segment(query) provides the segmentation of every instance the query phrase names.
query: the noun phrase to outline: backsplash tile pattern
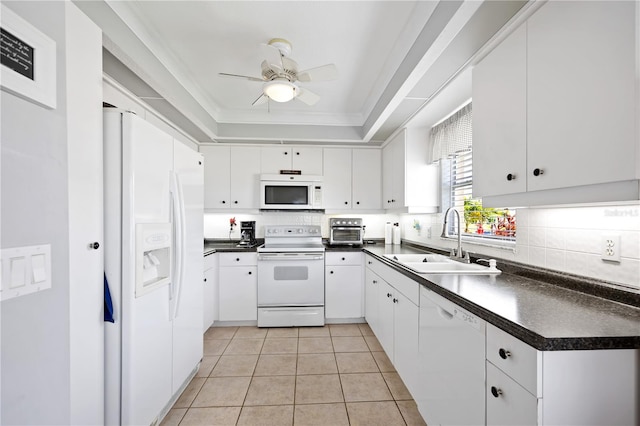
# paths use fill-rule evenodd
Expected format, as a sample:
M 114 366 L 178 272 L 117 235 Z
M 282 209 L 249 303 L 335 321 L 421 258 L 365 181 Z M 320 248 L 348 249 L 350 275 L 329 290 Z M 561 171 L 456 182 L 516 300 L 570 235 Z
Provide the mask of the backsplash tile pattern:
M 517 210 L 517 232 L 515 248 L 497 248 L 468 243 L 462 243 L 467 250 L 477 255 L 499 258 L 621 284 L 640 290 L 640 202 L 626 204 L 594 206 L 575 206 L 556 208 L 530 208 Z M 385 222 L 400 222 L 403 239 L 447 250 L 456 246 L 456 241 L 440 238 L 443 218 L 441 213 L 421 215 L 365 214 L 351 213 L 339 217 L 362 217 L 366 228 L 365 238 L 384 238 Z M 229 237 L 229 218 L 235 217 L 237 222 L 248 220 L 256 220 L 258 237 L 264 237 L 264 225 L 314 224 L 322 226 L 322 236 L 327 238 L 329 234 L 328 224 L 329 218 L 338 216 L 313 213 L 274 213 L 236 214 L 231 213 L 205 213 L 204 230 L 206 238 L 224 239 Z M 621 235 L 621 263 L 608 262 L 601 259 L 601 239 L 607 233 Z M 239 225 L 231 235 L 231 239 L 239 239 Z M 420 226 L 415 230 L 415 220 Z

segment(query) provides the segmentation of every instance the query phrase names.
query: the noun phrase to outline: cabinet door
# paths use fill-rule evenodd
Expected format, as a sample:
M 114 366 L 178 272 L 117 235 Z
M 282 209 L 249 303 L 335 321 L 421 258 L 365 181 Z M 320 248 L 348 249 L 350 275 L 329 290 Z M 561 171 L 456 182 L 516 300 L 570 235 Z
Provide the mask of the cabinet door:
M 396 291 L 393 298 L 394 312 L 394 366 L 405 384 L 412 395 L 415 395 L 419 385 L 418 378 L 419 356 L 418 338 L 419 330 L 419 308 L 406 297 Z
M 293 147 L 291 151 L 292 169 L 297 170 L 301 170 L 302 174 L 309 175 L 323 175 L 323 149 L 316 147 Z
M 537 425 L 538 399 L 488 361 L 486 361 L 486 425 Z
M 203 332 L 206 332 L 209 327 L 213 325 L 217 311 L 217 303 L 218 303 L 216 295 L 217 291 L 217 283 L 218 267 L 207 269 L 204 273 L 204 281 L 203 304 Z
M 230 206 L 234 208 L 259 208 L 259 179 L 261 159 L 259 150 L 255 147 L 231 147 L 230 156 Z
M 234 321 L 257 320 L 257 267 L 253 266 L 238 266 L 236 267 L 220 267 L 219 284 L 219 311 L 220 321 Z
M 381 209 L 381 186 L 382 182 L 381 153 L 380 149 L 352 149 L 352 207 L 354 210 L 361 209 Z
M 332 266 L 325 267 L 325 314 L 326 318 L 363 318 L 363 289 L 362 270 L 361 266 Z
M 230 171 L 231 167 L 230 158 L 230 146 L 201 146 L 200 151 L 204 157 L 204 209 L 211 209 L 229 208 L 230 204 Z
M 385 280 L 380 280 L 378 286 L 379 290 L 378 295 L 378 302 L 379 322 L 378 327 L 379 333 L 375 334 L 390 360 L 395 364 L 394 355 L 394 305 L 393 300 L 395 291 Z
M 637 150 L 637 103 L 636 45 L 637 41 L 636 22 L 638 2 L 616 1 L 594 1 L 568 2 L 547 2 L 528 21 L 528 105 L 528 191 L 637 179 L 635 169 L 638 159 L 632 153 Z M 532 172 L 539 168 L 545 172 L 535 177 Z
M 527 145 L 526 134 L 526 74 L 526 25 L 522 25 L 477 65 L 473 69 L 473 196 L 477 197 L 525 192 L 527 180 L 526 165 L 526 149 Z
M 291 151 L 291 147 L 275 146 L 276 147 L 271 146 L 267 147 L 260 147 L 261 163 L 260 171 L 264 174 L 279 174 L 281 170 L 289 170 L 292 168 Z
M 323 186 L 324 209 L 351 209 L 351 148 L 325 148 L 323 153 L 324 157 Z
M 385 209 L 392 209 L 393 173 L 393 147 L 389 144 L 383 148 L 382 153 L 382 207 Z
M 379 317 L 378 301 L 379 297 L 379 283 L 383 280 L 369 268 L 365 268 L 365 319 L 376 336 L 380 334 L 379 328 L 380 324 Z

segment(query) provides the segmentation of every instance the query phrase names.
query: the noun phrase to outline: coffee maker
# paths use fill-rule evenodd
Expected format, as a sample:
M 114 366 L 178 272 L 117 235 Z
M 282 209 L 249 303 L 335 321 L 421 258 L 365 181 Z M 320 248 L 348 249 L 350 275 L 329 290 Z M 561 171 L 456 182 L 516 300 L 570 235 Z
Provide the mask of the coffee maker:
M 240 247 L 246 247 L 248 248 L 257 246 L 257 241 L 255 237 L 255 221 L 241 221 L 240 224 L 241 239 L 238 245 Z

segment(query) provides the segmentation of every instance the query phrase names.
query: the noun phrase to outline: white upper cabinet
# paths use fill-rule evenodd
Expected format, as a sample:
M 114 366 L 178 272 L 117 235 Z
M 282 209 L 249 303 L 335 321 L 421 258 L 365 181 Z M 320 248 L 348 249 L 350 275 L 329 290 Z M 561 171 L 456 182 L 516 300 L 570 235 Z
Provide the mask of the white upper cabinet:
M 323 190 L 324 206 L 325 210 L 381 210 L 381 151 L 378 149 L 324 148 Z
M 319 147 L 301 147 L 277 146 L 259 147 L 261 158 L 261 173 L 266 174 L 279 174 L 281 170 L 300 170 L 302 174 L 309 175 L 323 175 L 323 149 Z
M 259 148 L 248 146 L 237 146 L 221 145 L 219 146 L 201 146 L 200 151 L 205 157 L 205 209 L 228 209 L 232 208 L 247 209 L 257 209 L 259 205 L 259 191 L 260 153 Z
M 355 210 L 377 210 L 381 209 L 381 184 L 382 180 L 381 149 L 352 149 L 352 208 Z
M 637 96 L 638 42 L 636 30 L 637 2 L 547 2 L 473 69 L 474 147 L 474 196 L 482 197 L 486 205 L 566 203 L 638 199 L 638 180 L 640 173 L 638 150 L 639 105 Z
M 399 133 L 383 148 L 382 157 L 382 208 L 389 210 L 396 210 L 413 213 L 431 213 L 437 211 L 439 204 L 439 170 L 437 165 L 429 164 L 428 143 L 428 128 L 405 128 Z

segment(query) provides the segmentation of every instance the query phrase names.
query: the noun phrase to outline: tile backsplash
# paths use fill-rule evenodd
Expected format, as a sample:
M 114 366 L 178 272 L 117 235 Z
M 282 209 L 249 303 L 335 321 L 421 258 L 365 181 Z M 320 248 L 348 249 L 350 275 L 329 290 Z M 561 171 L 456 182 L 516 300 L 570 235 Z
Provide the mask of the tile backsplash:
M 517 231 L 515 248 L 492 248 L 469 243 L 463 243 L 464 247 L 471 252 L 488 256 L 492 256 L 540 267 L 608 281 L 640 289 L 640 203 L 583 207 L 582 206 L 555 208 L 529 208 L 517 210 Z M 403 239 L 423 243 L 431 246 L 451 248 L 456 245 L 455 241 L 441 239 L 440 235 L 442 228 L 443 214 L 402 216 Z M 620 235 L 620 252 L 621 258 L 619 263 L 602 260 L 603 239 L 608 235 Z M 416 230 L 413 225 L 416 220 L 420 223 L 420 231 Z M 431 227 L 431 237 L 427 234 Z
M 478 255 L 499 258 L 607 281 L 640 289 L 640 202 L 624 204 L 593 206 L 573 206 L 557 208 L 526 208 L 517 210 L 517 234 L 515 247 L 497 248 L 463 242 L 465 249 Z M 219 213 L 205 213 L 204 228 L 205 238 L 225 239 L 224 238 L 239 239 L 239 225 L 229 235 L 229 219 L 234 216 L 237 222 L 248 220 L 256 220 L 258 237 L 264 237 L 264 225 L 305 224 L 321 225 L 324 238 L 329 236 L 328 217 L 362 217 L 366 228 L 365 238 L 384 238 L 385 222 L 400 222 L 403 239 L 447 250 L 456 246 L 456 241 L 440 238 L 443 220 L 443 213 L 419 215 L 365 214 L 326 215 L 315 213 L 273 213 L 248 214 Z M 620 263 L 601 260 L 603 237 L 611 234 L 620 236 L 620 249 L 621 259 Z

